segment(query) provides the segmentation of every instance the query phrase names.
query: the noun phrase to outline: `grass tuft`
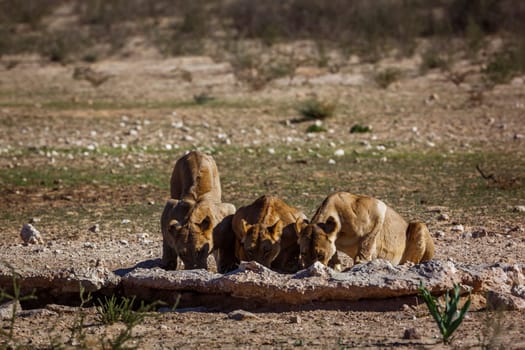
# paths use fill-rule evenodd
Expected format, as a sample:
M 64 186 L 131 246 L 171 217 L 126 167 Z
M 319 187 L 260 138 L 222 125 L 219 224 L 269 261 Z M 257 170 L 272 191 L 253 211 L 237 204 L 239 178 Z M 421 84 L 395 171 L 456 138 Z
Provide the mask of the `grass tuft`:
M 312 98 L 302 102 L 296 109 L 305 120 L 323 120 L 332 117 L 334 114 L 336 106 L 335 103 L 327 101 L 320 100 L 315 98 Z
M 418 289 L 420 295 L 425 302 L 430 312 L 437 324 L 445 344 L 449 344 L 452 335 L 462 322 L 470 306 L 471 302 L 470 294 L 468 299 L 464 304 L 462 308 L 458 310 L 460 298 L 460 288 L 458 284 L 454 284 L 453 290 L 445 292 L 445 303 L 441 304 L 438 299 L 434 297 L 421 281 Z

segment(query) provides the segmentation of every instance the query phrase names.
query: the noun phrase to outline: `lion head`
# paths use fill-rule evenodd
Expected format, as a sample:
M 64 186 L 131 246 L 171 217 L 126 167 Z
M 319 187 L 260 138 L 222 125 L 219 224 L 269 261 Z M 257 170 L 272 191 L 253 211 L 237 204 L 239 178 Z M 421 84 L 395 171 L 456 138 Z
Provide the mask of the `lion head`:
M 215 217 L 209 204 L 205 202 L 190 203 L 181 200 L 178 205 L 186 208 L 186 214 L 183 220 L 172 219 L 169 223 L 168 233 L 169 239 L 169 243 L 175 250 L 184 263 L 185 269 L 207 268 L 207 258 L 213 249 L 213 231 L 215 224 Z
M 327 266 L 330 260 L 336 252 L 335 242 L 337 233 L 337 227 L 335 219 L 333 217 L 329 217 L 327 221 L 323 223 L 309 223 L 305 221 L 296 223 L 296 231 L 298 234 L 298 242 L 300 249 L 299 264 L 301 269 L 311 266 L 314 262 L 318 261 Z
M 267 225 L 259 223 L 251 225 L 246 222 L 243 218 L 242 223 L 243 236 L 241 243 L 244 254 L 246 260 L 253 260 L 265 266 L 270 266 L 272 261 L 280 254 L 280 239 L 282 235 L 283 225 L 281 220 L 277 220 L 273 225 Z

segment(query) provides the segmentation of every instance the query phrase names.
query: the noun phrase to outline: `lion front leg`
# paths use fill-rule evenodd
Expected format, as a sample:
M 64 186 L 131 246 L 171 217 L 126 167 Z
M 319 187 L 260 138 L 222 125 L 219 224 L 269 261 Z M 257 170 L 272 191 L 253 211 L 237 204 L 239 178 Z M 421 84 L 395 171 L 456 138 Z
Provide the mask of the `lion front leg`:
M 328 263 L 328 266 L 335 270 L 335 271 L 340 272 L 342 271 L 342 265 L 340 260 L 339 259 L 337 251 L 336 251 Z
M 354 264 L 361 264 L 370 261 L 375 257 L 376 253 L 376 239 L 378 235 L 380 225 L 376 225 L 372 231 L 368 234 L 363 237 L 359 243 L 359 245 L 356 257 L 354 259 Z
M 177 268 L 178 260 L 178 256 L 174 248 L 172 248 L 165 240 L 163 243 L 163 247 L 161 263 L 162 267 L 167 270 L 176 270 Z

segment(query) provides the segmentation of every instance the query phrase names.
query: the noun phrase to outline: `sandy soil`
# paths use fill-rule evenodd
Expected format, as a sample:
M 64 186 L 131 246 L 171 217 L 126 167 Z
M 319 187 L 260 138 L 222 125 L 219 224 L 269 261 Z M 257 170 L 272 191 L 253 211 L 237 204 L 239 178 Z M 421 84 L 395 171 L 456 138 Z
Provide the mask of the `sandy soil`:
M 487 91 L 479 102 L 470 92 L 479 80 L 479 75 L 457 87 L 440 72 L 406 77 L 385 90 L 376 87 L 369 77 L 359 84 L 347 85 L 318 82 L 287 86 L 274 81 L 261 91 L 252 91 L 234 79 L 228 69 L 209 80 L 201 73 L 190 85 L 169 74 L 171 67 L 185 63 L 167 61 L 127 62 L 99 62 L 93 68 L 113 75 L 97 89 L 87 82 L 72 79 L 72 65 L 56 65 L 25 59 L 12 69 L 0 68 L 0 168 L 6 172 L 33 166 L 103 168 L 120 176 L 127 169 L 162 168 L 167 179 L 162 185 L 102 185 L 86 179 L 85 183 L 70 186 L 59 181 L 53 185 L 15 185 L 7 180 L 0 183 L 1 259 L 15 266 L 27 265 L 50 270 L 74 264 L 101 264 L 110 269 L 130 267 L 138 262 L 159 257 L 162 243 L 158 227 L 158 217 L 167 194 L 168 178 L 175 157 L 160 157 L 154 152 L 147 152 L 148 147 L 178 154 L 193 147 L 273 147 L 277 145 L 305 148 L 333 143 L 343 145 L 357 142 L 379 144 L 398 143 L 406 149 L 426 151 L 436 149 L 446 152 L 513 152 L 524 162 L 525 106 L 525 85 L 522 78 Z M 179 310 L 149 317 L 133 331 L 133 339 L 126 344 L 148 349 L 171 348 L 440 348 L 439 333 L 424 306 L 403 306 L 404 301 L 394 301 L 394 310 L 384 311 L 389 301 L 376 308 L 371 301 L 351 304 L 309 305 L 299 308 L 263 306 L 252 309 L 253 315 L 240 321 L 227 317 L 230 310 L 216 309 Z M 453 213 L 470 219 L 462 232 L 453 234 L 454 218 L 444 221 L 437 218 L 448 209 L 427 207 L 428 223 L 436 241 L 436 258 L 467 262 L 488 262 L 523 263 L 525 251 L 525 220 L 523 214 L 503 217 L 491 215 L 489 204 L 488 211 Z M 460 348 L 490 348 L 500 344 L 506 349 L 525 348 L 525 318 L 522 312 L 489 313 L 484 311 L 482 296 L 459 330 L 453 346 Z M 38 310 L 27 310 L 16 320 L 15 339 L 31 348 L 49 348 L 52 341 L 65 342 L 68 347 L 79 346 L 69 340 L 70 328 L 79 315 L 79 309 L 49 304 Z M 322 135 L 306 135 L 300 125 L 285 123 L 297 117 L 292 104 L 310 95 L 336 98 L 341 106 L 336 117 L 329 122 L 329 132 Z M 85 331 L 89 347 L 100 347 L 104 337 L 114 338 L 122 329 L 122 323 L 106 327 L 96 320 L 96 309 L 86 308 Z M 212 108 L 168 104 L 175 100 L 192 100 L 193 95 L 205 90 L 216 97 L 231 102 Z M 45 245 L 22 246 L 18 236 L 21 226 L 31 220 L 45 235 Z M 135 220 L 134 213 L 123 212 L 119 206 L 135 203 L 151 214 L 147 220 Z M 373 126 L 374 134 L 356 135 L 348 132 L 351 123 L 364 121 Z M 239 205 L 252 195 L 233 193 L 234 184 L 223 184 L 225 197 Z M 525 205 L 523 188 L 516 186 L 514 203 Z M 141 147 L 145 152 L 110 152 Z M 406 329 L 415 329 L 415 335 L 404 336 Z M 99 232 L 88 231 L 94 224 L 99 224 Z M 8 324 L 4 319 L 2 325 L 6 331 Z M 408 68 L 417 71 L 416 63 Z M 92 149 L 107 149 L 97 153 Z M 79 152 L 60 152 L 72 149 Z

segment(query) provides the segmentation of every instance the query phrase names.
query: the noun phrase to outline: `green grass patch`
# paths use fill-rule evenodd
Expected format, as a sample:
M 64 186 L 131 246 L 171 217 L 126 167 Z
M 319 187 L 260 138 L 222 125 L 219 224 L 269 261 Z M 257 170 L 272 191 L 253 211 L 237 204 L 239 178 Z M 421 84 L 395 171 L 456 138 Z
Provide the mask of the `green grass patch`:
M 223 193 L 223 200 L 234 203 L 237 207 L 251 203 L 261 194 L 274 194 L 301 208 L 310 215 L 328 194 L 335 191 L 346 191 L 374 196 L 383 200 L 403 214 L 418 217 L 425 221 L 428 206 L 441 205 L 459 211 L 457 218 L 467 224 L 477 224 L 468 214 L 486 212 L 491 215 L 512 218 L 520 214 L 509 211 L 509 206 L 522 204 L 525 199 L 525 186 L 523 179 L 525 168 L 522 155 L 512 153 L 486 152 L 449 154 L 435 149 L 425 151 L 407 150 L 393 144 L 387 144 L 385 150 L 379 151 L 374 147 L 366 149 L 356 143 L 344 146 L 344 156 L 334 156 L 335 148 L 325 145 L 311 149 L 288 146 L 260 147 L 251 148 L 228 146 L 215 147 L 212 153 L 219 168 Z M 139 151 L 117 149 L 112 156 L 121 157 L 125 167 L 105 167 L 82 163 L 83 157 L 65 167 L 41 165 L 0 169 L 0 188 L 48 189 L 40 192 L 52 191 L 58 184 L 67 190 L 86 186 L 93 191 L 130 191 L 125 204 L 118 208 L 114 206 L 110 194 L 92 203 L 77 204 L 86 208 L 86 212 L 78 211 L 82 217 L 99 208 L 102 213 L 101 220 L 129 217 L 135 215 L 143 220 L 145 225 L 155 229 L 164 199 L 168 195 L 169 181 L 174 159 L 184 153 L 151 148 L 147 150 L 155 155 L 138 169 L 132 166 L 134 161 L 125 162 L 129 155 L 133 156 Z M 520 178 L 511 188 L 499 188 L 491 185 L 475 170 L 479 163 L 487 172 Z M 59 210 L 50 211 L 43 207 L 30 215 L 62 215 Z M 2 220 L 11 221 L 13 215 L 3 214 Z M 155 205 L 148 205 L 145 197 L 155 199 Z M 145 185 L 145 191 L 138 190 Z

